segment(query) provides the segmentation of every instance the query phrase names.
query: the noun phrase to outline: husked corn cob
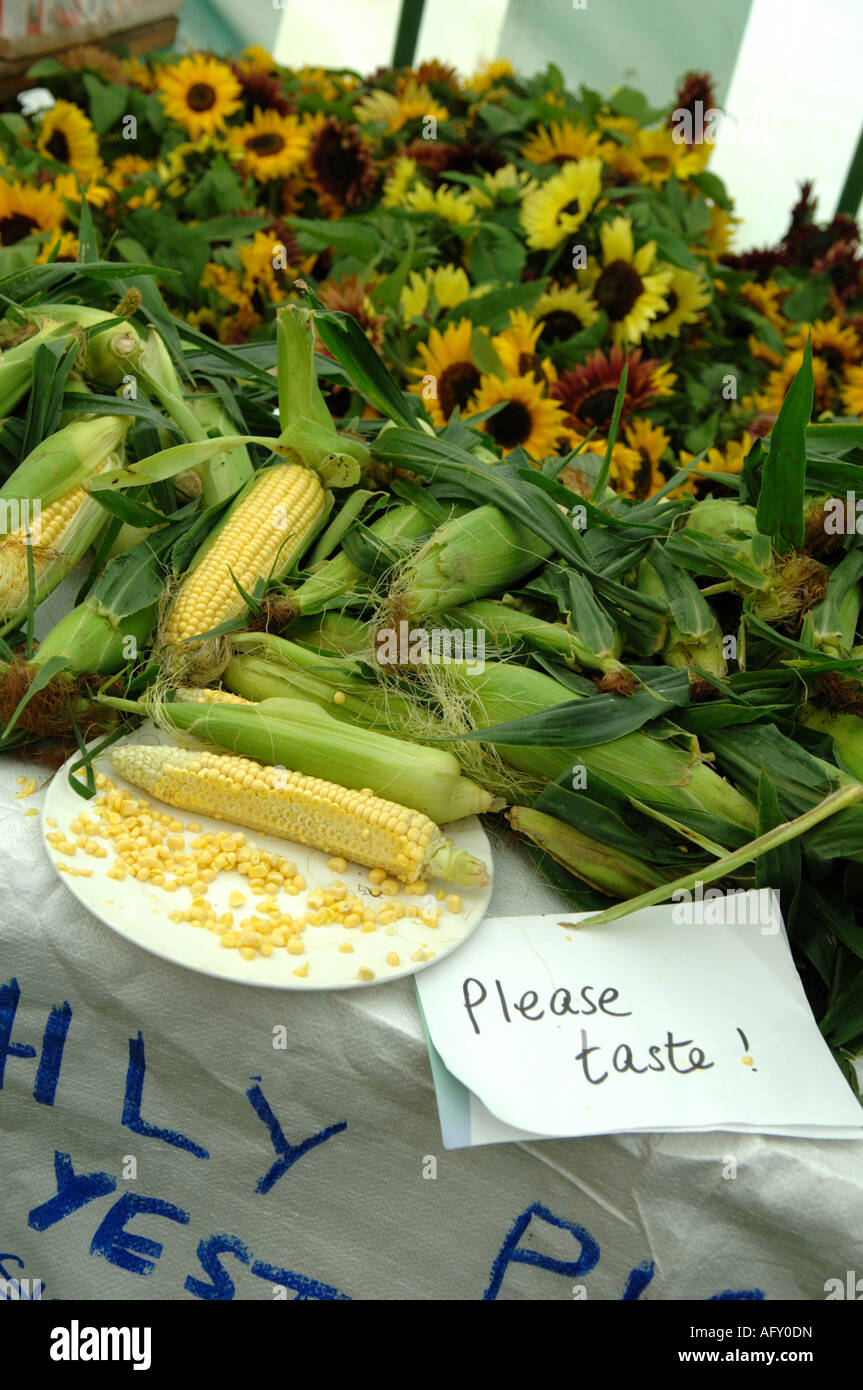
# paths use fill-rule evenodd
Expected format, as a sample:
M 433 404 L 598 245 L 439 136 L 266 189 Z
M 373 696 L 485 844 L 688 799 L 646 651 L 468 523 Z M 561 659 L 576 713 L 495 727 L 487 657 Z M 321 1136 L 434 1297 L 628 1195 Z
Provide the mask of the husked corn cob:
M 326 494 L 316 474 L 300 465 L 279 463 L 261 471 L 231 509 L 226 520 L 203 550 L 177 593 L 165 621 L 162 634 L 162 644 L 175 644 L 204 634 L 247 611 L 247 605 L 236 585 L 251 595 L 258 581 L 286 570 L 303 547 L 326 507 Z
M 25 524 L 0 537 L 0 623 L 6 626 L 18 620 L 27 608 L 30 580 L 28 561 L 28 546 L 32 547 L 33 573 L 35 588 L 35 604 L 41 602 L 71 570 L 93 543 L 105 523 L 105 512 L 81 486 L 77 486 Z
M 433 877 L 470 886 L 488 883 L 487 871 L 481 861 L 454 846 L 428 817 L 365 791 L 353 791 L 326 781 L 270 767 L 245 758 L 169 747 L 128 744 L 112 749 L 110 758 L 118 775 L 174 807 L 227 820 L 371 867 L 381 867 L 395 879 L 407 883 Z
M 198 703 L 248 705 L 256 703 L 242 696 L 223 689 L 212 687 L 179 687 L 174 693 L 175 700 L 185 703 Z

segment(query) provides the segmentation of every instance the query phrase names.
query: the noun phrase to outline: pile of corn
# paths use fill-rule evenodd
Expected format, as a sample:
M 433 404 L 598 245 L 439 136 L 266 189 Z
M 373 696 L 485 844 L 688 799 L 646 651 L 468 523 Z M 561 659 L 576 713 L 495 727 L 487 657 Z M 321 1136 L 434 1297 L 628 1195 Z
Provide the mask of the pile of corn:
M 854 525 L 835 526 L 836 504 L 862 476 L 863 425 L 810 421 L 814 377 L 808 351 L 767 438 L 755 441 L 740 480 L 717 477 L 713 495 L 696 495 L 686 470 L 646 501 L 618 498 L 608 486 L 612 461 L 581 449 L 546 459 L 499 451 L 486 431 L 454 418 L 436 434 L 416 395 L 399 391 L 351 316 L 291 304 L 280 310 L 275 356 L 211 346 L 192 330 L 130 292 L 119 306 L 41 299 L 38 267 L 3 332 L 35 348 L 0 365 L 0 501 L 9 522 L 0 542 L 0 707 L 3 748 L 44 753 L 52 741 L 66 754 L 102 733 L 111 741 L 150 717 L 172 740 L 154 747 L 143 733 L 108 750 L 114 772 L 137 790 L 96 779 L 96 819 L 84 812 L 50 838 L 69 875 L 102 873 L 184 897 L 170 915 L 180 930 L 200 925 L 244 957 L 294 955 L 300 979 L 312 968 L 315 927 L 339 926 L 345 956 L 367 931 L 395 935 L 405 917 L 434 933 L 441 912 L 460 912 L 460 897 L 441 884 L 487 887 L 490 868 L 449 837 L 448 823 L 507 809 L 500 833 L 518 835 L 570 906 L 600 913 L 599 923 L 704 883 L 778 889 L 803 981 L 828 1040 L 842 1059 L 863 1047 L 863 911 L 859 889 L 863 843 L 863 539 Z M 251 847 L 246 829 L 326 853 L 335 881 L 308 888 L 290 859 Z M 44 598 L 73 576 L 71 611 L 37 642 Z M 335 421 L 317 378 L 324 348 L 350 414 Z M 210 887 L 221 873 L 243 874 L 250 891 L 218 911 Z M 370 870 L 367 889 L 351 891 L 338 877 L 351 862 Z M 178 812 L 227 822 L 209 836 Z M 93 288 L 84 271 L 69 268 L 69 294 Z

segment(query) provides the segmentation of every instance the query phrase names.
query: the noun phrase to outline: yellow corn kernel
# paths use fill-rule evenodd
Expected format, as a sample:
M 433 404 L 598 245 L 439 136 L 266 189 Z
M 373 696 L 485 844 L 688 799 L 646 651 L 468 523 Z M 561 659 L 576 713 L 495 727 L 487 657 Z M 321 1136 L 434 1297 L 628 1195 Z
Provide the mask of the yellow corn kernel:
M 388 953 L 386 958 L 387 964 L 393 967 L 398 966 L 400 962 L 400 959 L 397 953 L 393 951 Z
M 353 953 L 354 949 L 353 945 L 349 942 L 342 942 L 339 947 L 339 952 L 345 954 L 349 953 Z
M 357 973 L 357 978 L 365 982 L 372 981 L 375 977 L 374 971 L 367 966 L 361 966 Z
M 299 978 L 307 978 L 309 971 L 309 961 L 307 960 L 300 966 L 295 969 L 292 973 Z

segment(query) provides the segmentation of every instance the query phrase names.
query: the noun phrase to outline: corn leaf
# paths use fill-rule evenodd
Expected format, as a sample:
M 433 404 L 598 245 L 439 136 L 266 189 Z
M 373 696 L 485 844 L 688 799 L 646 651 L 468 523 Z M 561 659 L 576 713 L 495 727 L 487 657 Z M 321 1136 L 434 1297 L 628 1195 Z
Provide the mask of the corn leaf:
M 814 396 L 811 333 L 804 351 L 802 364 L 789 388 L 770 436 L 770 450 L 764 463 L 757 509 L 758 529 L 772 538 L 775 547 L 780 554 L 802 544 L 805 532 L 804 501 L 806 478 L 806 429 L 811 418 Z

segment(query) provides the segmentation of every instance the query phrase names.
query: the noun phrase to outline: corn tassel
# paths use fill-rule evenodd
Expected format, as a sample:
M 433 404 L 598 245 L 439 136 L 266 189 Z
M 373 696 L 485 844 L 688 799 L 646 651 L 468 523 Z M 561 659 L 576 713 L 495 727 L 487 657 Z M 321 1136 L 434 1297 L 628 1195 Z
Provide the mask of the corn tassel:
M 128 744 L 111 750 L 112 764 L 121 777 L 174 807 L 232 822 L 371 867 L 381 867 L 401 882 L 410 883 L 429 877 L 470 886 L 483 886 L 490 880 L 484 863 L 454 846 L 428 817 L 363 790 L 355 791 L 327 781 L 263 765 L 245 758 L 189 750 Z

